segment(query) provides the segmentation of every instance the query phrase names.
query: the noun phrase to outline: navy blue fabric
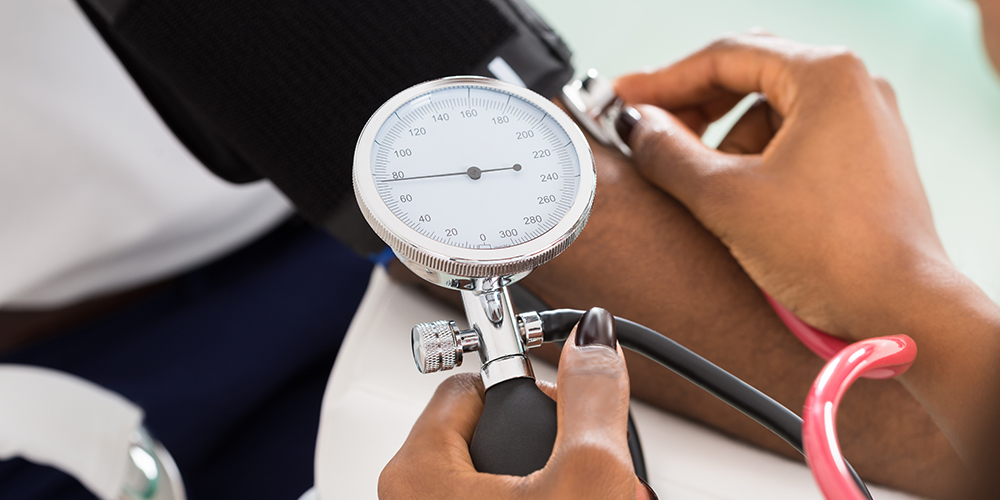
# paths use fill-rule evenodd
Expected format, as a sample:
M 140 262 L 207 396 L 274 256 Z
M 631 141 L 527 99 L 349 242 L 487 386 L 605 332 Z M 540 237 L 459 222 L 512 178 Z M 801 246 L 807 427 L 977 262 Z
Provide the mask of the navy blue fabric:
M 313 484 L 313 460 L 322 394 L 337 351 L 365 289 L 372 264 L 352 253 L 331 237 L 301 224 L 288 223 L 250 246 L 201 269 L 183 275 L 163 289 L 104 318 L 0 358 L 0 362 L 34 364 L 73 373 L 119 393 L 145 408 L 147 428 L 171 451 L 185 480 L 189 499 L 294 500 Z M 73 479 L 57 471 L 16 459 L 0 463 L 0 500 L 74 500 L 95 498 Z

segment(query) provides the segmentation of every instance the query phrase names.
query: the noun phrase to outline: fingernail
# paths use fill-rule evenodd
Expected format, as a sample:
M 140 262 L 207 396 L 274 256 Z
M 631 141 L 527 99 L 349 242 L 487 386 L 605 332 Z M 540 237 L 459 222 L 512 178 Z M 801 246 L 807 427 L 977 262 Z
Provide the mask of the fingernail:
M 647 482 L 641 478 L 637 477 L 642 485 L 645 487 L 648 493 L 651 500 L 658 500 L 658 497 L 655 492 Z
M 613 317 L 606 309 L 595 307 L 587 311 L 581 318 L 578 325 L 575 341 L 576 346 L 599 345 L 603 345 L 615 349 L 617 339 Z
M 641 114 L 634 108 L 625 104 L 621 109 L 619 114 L 615 122 L 615 129 L 621 139 L 627 144 L 629 143 L 629 139 L 635 126 L 641 118 Z

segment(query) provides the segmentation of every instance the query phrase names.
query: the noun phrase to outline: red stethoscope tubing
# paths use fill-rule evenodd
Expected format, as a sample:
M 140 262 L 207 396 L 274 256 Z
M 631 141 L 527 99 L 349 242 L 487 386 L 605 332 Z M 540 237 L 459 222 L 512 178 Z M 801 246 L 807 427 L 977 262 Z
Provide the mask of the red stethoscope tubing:
M 851 344 L 809 326 L 783 306 L 765 293 L 765 297 L 781 320 L 803 344 L 827 362 L 810 389 L 803 409 L 803 444 L 807 463 L 824 497 L 835 500 L 862 500 L 866 498 L 849 473 L 837 439 L 836 422 L 837 411 L 843 396 L 853 383 L 860 378 L 886 379 L 902 374 L 912 365 L 917 353 L 916 343 L 907 335 L 897 335 L 867 339 Z

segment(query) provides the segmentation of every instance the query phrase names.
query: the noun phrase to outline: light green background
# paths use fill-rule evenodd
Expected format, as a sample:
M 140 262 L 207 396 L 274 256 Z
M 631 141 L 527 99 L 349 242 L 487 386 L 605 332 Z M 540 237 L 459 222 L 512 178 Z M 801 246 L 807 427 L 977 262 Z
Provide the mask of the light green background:
M 846 45 L 861 56 L 871 72 L 887 78 L 896 90 L 903 117 L 909 129 L 920 173 L 931 203 L 938 231 L 952 260 L 996 301 L 1000 301 L 1000 81 L 992 70 L 982 45 L 977 8 L 970 0 L 766 0 L 759 1 L 719 0 L 654 1 L 646 0 L 589 1 L 533 0 L 533 4 L 573 48 L 578 71 L 592 66 L 608 76 L 669 63 L 723 35 L 759 27 L 780 36 L 811 43 Z

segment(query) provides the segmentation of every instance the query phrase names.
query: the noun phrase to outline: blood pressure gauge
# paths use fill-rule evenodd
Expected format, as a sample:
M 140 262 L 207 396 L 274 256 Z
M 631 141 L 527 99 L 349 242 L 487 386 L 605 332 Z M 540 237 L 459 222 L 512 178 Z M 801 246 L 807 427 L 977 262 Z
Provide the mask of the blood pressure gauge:
M 355 155 L 354 184 L 359 204 L 371 227 L 413 271 L 436 284 L 461 289 L 474 287 L 472 278 L 503 277 L 505 285 L 557 255 L 573 241 L 585 224 L 593 200 L 596 180 L 594 162 L 587 141 L 573 121 L 550 101 L 524 88 L 486 78 L 456 77 L 427 82 L 405 90 L 385 103 L 371 118 L 360 137 Z
M 487 386 L 515 376 L 530 376 L 530 365 L 524 355 L 526 345 L 536 342 L 534 318 L 515 318 L 505 287 L 565 250 L 584 228 L 592 205 L 596 184 L 595 163 L 586 138 L 572 119 L 550 101 L 522 87 L 481 77 L 451 77 L 416 85 L 394 96 L 376 111 L 362 131 L 355 153 L 353 177 L 356 196 L 366 220 L 406 266 L 427 281 L 462 291 L 470 328 L 463 331 L 453 322 L 442 321 L 417 325 L 412 331 L 414 358 L 423 373 L 445 369 L 461 364 L 463 352 L 478 351 L 483 364 L 483 376 Z

